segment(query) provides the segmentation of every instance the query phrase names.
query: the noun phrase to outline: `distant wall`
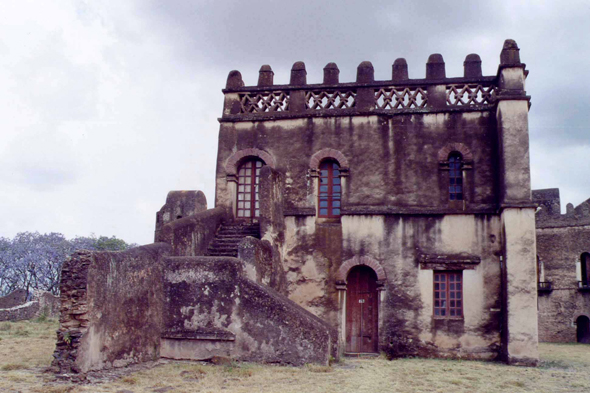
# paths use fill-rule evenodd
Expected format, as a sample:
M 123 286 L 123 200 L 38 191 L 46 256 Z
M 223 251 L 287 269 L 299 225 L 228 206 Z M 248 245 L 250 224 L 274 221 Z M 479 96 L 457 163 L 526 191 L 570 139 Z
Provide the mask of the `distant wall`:
M 62 269 L 60 326 L 53 364 L 61 373 L 83 372 L 127 365 L 159 358 L 159 351 L 163 302 L 161 256 L 169 255 L 171 250 L 168 244 L 156 243 L 119 252 L 100 252 L 82 251 L 74 253 L 64 264 Z
M 24 289 L 18 289 L 0 298 L 0 309 L 11 308 L 22 304 L 26 302 L 27 298 L 27 291 Z
M 230 217 L 227 210 L 223 208 L 213 208 L 188 217 L 182 218 L 171 222 L 163 226 L 157 234 L 156 242 L 163 242 L 172 245 L 173 255 L 180 256 L 197 256 L 205 254 L 210 243 L 213 239 L 219 226 Z
M 576 326 L 574 322 L 579 315 L 590 315 L 590 292 L 580 291 L 578 287 L 578 280 L 582 279 L 579 269 L 581 253 L 590 252 L 590 226 L 573 227 L 538 228 L 536 232 L 537 238 L 537 253 L 543 267 L 543 274 L 542 281 L 551 282 L 553 291 L 547 292 L 541 292 L 538 297 L 539 309 L 538 317 L 539 335 L 539 341 L 548 342 L 576 342 Z
M 318 363 L 327 364 L 331 355 L 337 357 L 337 332 L 321 320 L 278 293 L 245 277 L 241 260 L 227 257 L 221 258 L 206 257 L 180 258 L 165 258 L 165 278 L 164 287 L 165 297 L 164 330 L 161 353 L 163 357 L 178 359 L 209 359 L 214 356 L 226 356 L 236 360 L 293 364 Z
M 4 304 L 12 304 L 11 307 L 0 308 L 0 321 L 15 321 L 32 319 L 44 315 L 47 317 L 55 317 L 59 315 L 59 298 L 48 292 L 40 291 L 35 292 L 31 301 L 26 303 L 26 290 L 17 290 L 4 297 Z M 20 299 L 25 299 L 16 305 L 14 303 Z
M 586 226 L 590 226 L 590 199 L 584 201 L 575 207 L 570 202 L 566 206 L 566 214 L 561 214 L 559 188 L 532 190 L 533 201 L 539 205 L 536 215 L 536 224 L 537 228 L 563 227 Z
M 558 188 L 552 188 L 550 189 L 546 189 L 532 190 L 532 200 L 539 205 L 540 209 L 539 208 L 536 214 L 537 220 L 540 218 L 544 218 L 552 216 L 561 216 L 560 203 L 560 194 Z

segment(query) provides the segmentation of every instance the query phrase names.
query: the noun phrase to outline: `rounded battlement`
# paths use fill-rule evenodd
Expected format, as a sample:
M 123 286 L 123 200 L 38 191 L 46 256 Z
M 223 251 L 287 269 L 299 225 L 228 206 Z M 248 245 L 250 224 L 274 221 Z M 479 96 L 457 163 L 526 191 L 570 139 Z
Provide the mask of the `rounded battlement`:
M 226 84 L 223 121 L 242 121 L 266 115 L 275 118 L 316 116 L 363 113 L 404 113 L 409 112 L 489 110 L 500 100 L 510 99 L 529 100 L 523 87 L 527 72 L 520 60 L 518 46 L 514 40 L 506 40 L 501 53 L 501 62 L 496 75 L 482 76 L 482 58 L 476 53 L 468 54 L 463 61 L 464 71 L 462 76 L 447 77 L 443 55 L 439 53 L 430 54 L 425 65 L 425 78 L 409 79 L 407 59 L 398 58 L 392 63 L 391 80 L 375 80 L 375 70 L 371 61 L 363 61 L 357 66 L 356 80 L 351 82 L 339 81 L 340 70 L 336 63 L 330 62 L 323 69 L 323 80 L 319 83 L 308 83 L 306 65 L 302 60 L 293 63 L 288 84 L 274 84 L 274 73 L 270 65 L 261 65 L 257 86 L 245 86 L 239 71 L 231 71 Z M 521 68 L 521 74 L 503 70 L 507 68 Z

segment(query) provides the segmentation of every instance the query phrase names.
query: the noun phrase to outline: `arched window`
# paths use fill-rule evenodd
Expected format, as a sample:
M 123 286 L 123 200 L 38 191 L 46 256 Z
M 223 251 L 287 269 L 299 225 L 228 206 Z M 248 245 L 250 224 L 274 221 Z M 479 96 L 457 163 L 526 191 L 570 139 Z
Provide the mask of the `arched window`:
M 341 195 L 342 191 L 340 173 L 340 166 L 336 161 L 331 159 L 321 162 L 320 167 L 319 186 L 318 199 L 319 217 L 329 218 L 340 217 L 341 213 Z
M 462 166 L 462 155 L 457 152 L 451 152 L 448 157 L 449 167 L 449 200 L 463 200 L 463 189 Z
M 257 158 L 253 158 L 244 162 L 239 166 L 238 173 L 237 211 L 237 218 L 241 220 L 257 221 L 259 217 L 259 184 L 260 170 L 264 163 L 263 161 Z
M 581 284 L 585 287 L 590 286 L 590 253 L 584 252 L 586 253 L 581 254 L 580 260 L 581 262 Z

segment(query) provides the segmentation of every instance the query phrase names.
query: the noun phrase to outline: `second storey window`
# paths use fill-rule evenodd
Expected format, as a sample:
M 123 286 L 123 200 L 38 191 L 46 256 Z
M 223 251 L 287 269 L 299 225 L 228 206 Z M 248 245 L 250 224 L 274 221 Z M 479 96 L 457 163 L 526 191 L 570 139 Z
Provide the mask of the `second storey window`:
M 457 152 L 454 152 L 450 154 L 448 159 L 449 163 L 449 200 L 463 200 L 463 189 L 462 166 L 462 158 L 461 154 Z
M 320 170 L 318 200 L 319 217 L 331 218 L 340 217 L 341 211 L 341 195 L 342 191 L 340 173 L 340 168 L 337 162 L 333 160 L 326 160 L 321 163 L 319 168 Z
M 253 159 L 245 162 L 239 167 L 238 174 L 237 210 L 237 219 L 255 222 L 259 219 L 259 184 L 260 170 L 264 163 L 258 159 Z
M 455 318 L 463 316 L 462 278 L 462 271 L 434 271 L 434 318 Z
M 581 263 L 581 281 L 582 285 L 586 286 L 590 286 L 590 254 L 586 252 L 581 255 L 580 261 Z

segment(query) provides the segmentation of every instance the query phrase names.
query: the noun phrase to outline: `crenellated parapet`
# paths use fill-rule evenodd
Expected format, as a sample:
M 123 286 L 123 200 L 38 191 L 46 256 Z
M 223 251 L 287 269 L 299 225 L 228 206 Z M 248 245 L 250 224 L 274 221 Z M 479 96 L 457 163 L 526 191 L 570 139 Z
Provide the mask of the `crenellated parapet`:
M 298 60 L 291 69 L 290 83 L 286 85 L 274 85 L 274 73 L 269 65 L 264 65 L 260 68 L 257 86 L 245 86 L 240 71 L 230 71 L 224 91 L 225 97 L 224 112 L 220 121 L 229 121 L 324 116 L 348 116 L 358 114 L 387 114 L 453 111 L 477 111 L 494 109 L 497 103 L 505 97 L 528 100 L 524 87 L 524 79 L 513 78 L 509 74 L 514 68 L 526 77 L 525 65 L 520 62 L 518 45 L 512 40 L 506 40 L 502 51 L 497 76 L 482 76 L 481 58 L 476 54 L 468 54 L 464 62 L 464 75 L 460 77 L 446 77 L 444 58 L 439 54 L 431 54 L 426 64 L 426 77 L 422 79 L 409 79 L 406 59 L 398 58 L 393 62 L 391 80 L 375 81 L 372 62 L 364 61 L 358 66 L 356 82 L 340 83 L 338 65 L 329 62 L 323 69 L 323 83 L 308 85 L 305 64 Z

